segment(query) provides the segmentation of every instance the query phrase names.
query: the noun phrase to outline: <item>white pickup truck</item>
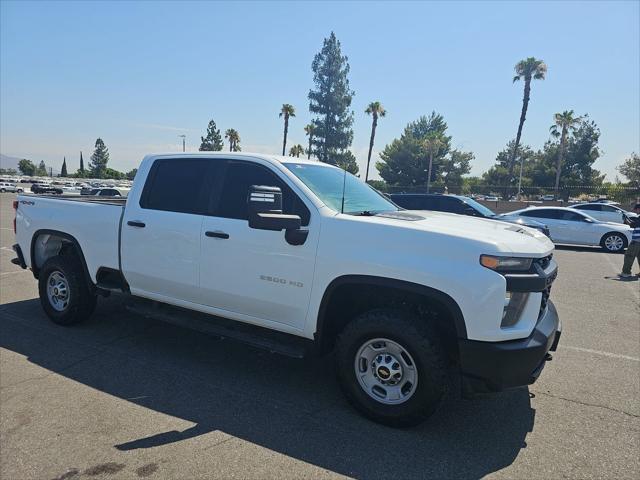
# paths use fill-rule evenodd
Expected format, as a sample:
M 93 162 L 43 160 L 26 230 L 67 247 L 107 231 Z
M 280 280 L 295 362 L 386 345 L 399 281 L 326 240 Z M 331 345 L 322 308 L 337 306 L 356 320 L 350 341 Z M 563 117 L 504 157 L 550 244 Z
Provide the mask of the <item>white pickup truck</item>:
M 143 160 L 128 198 L 107 199 L 74 197 L 18 195 L 16 203 L 16 263 L 32 270 L 39 283 L 41 305 L 52 321 L 66 326 L 87 319 L 95 309 L 97 296 L 118 292 L 128 295 L 133 310 L 293 356 L 335 351 L 339 381 L 348 399 L 364 416 L 395 427 L 417 424 L 433 413 L 447 388 L 449 372 L 459 371 L 466 391 L 495 391 L 534 382 L 560 339 L 560 321 L 548 295 L 557 271 L 551 240 L 535 230 L 498 221 L 433 212 L 403 210 L 357 178 L 337 168 L 319 162 L 257 154 L 203 153 L 149 155 Z

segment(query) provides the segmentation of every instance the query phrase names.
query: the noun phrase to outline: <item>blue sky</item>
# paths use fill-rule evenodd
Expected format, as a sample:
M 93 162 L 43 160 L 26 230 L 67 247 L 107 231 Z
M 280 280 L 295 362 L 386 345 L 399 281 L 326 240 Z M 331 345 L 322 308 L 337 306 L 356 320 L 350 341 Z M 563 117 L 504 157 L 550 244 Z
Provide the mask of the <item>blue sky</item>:
M 289 144 L 307 142 L 302 128 L 309 120 L 307 93 L 312 86 L 311 61 L 329 32 L 335 31 L 350 62 L 355 116 L 353 150 L 361 166 L 365 166 L 371 119 L 363 113 L 369 101 L 380 100 L 389 114 L 379 122 L 375 152 L 399 135 L 407 123 L 434 110 L 444 115 L 455 147 L 475 152 L 472 174 L 479 174 L 493 164 L 497 152 L 515 135 L 521 106 L 522 83 L 512 84 L 514 63 L 530 55 L 544 60 L 548 66 L 547 80 L 533 83 L 532 96 L 522 141 L 538 149 L 545 143 L 554 112 L 570 109 L 587 114 L 600 125 L 603 156 L 594 166 L 614 178 L 616 166 L 633 151 L 640 151 L 640 15 L 639 2 L 410 2 L 406 3 L 330 2 L 139 2 L 3 2 L 0 7 L 0 151 L 7 155 L 43 160 L 56 168 L 66 155 L 70 169 L 76 170 L 80 149 L 87 159 L 98 136 L 103 138 L 111 153 L 111 166 L 125 171 L 136 166 L 145 153 L 181 149 L 179 134 L 187 134 L 187 149 L 197 149 L 209 119 L 213 117 L 222 130 L 232 127 L 240 132 L 243 150 L 279 153 L 283 126 L 278 114 L 281 103 L 292 103 L 299 115 L 291 120 Z

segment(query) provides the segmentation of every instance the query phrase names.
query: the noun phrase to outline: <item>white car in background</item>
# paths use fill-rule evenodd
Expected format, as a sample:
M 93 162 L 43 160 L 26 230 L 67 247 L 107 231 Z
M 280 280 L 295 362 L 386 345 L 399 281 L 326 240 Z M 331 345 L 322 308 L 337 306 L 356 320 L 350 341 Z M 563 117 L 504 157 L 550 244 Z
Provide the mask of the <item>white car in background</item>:
M 626 211 L 616 205 L 604 203 L 582 203 L 580 204 L 572 205 L 571 208 L 577 209 L 600 221 L 619 223 L 625 223 L 625 217 L 634 218 L 638 216 L 635 213 Z
M 0 182 L 0 192 L 8 192 L 21 193 L 23 192 L 23 188 L 11 183 L 2 182 L 1 184 Z
M 549 229 L 552 241 L 558 244 L 568 244 L 590 246 L 599 246 L 609 252 L 622 252 L 630 242 L 632 229 L 627 225 L 600 221 L 581 211 L 573 208 L 563 207 L 531 207 L 504 214 L 501 216 L 513 219 L 522 218 L 528 220 L 532 219 L 543 222 Z

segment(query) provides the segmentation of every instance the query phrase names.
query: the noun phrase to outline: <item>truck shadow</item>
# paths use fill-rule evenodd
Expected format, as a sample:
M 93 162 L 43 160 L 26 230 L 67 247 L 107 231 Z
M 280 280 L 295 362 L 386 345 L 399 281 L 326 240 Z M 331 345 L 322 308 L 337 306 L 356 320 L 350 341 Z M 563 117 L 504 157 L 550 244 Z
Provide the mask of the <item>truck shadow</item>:
M 362 418 L 351 409 L 343 398 L 334 379 L 331 358 L 300 360 L 289 359 L 133 315 L 123 310 L 121 298 L 102 300 L 91 322 L 72 328 L 59 327 L 49 322 L 41 311 L 37 299 L 7 304 L 0 307 L 0 347 L 25 356 L 36 365 L 123 400 L 194 423 L 184 431 L 161 431 L 112 446 L 119 451 L 149 449 L 218 431 L 337 473 L 359 478 L 478 478 L 510 465 L 526 445 L 526 436 L 533 428 L 535 416 L 528 389 L 522 388 L 473 400 L 462 400 L 457 393 L 452 395 L 429 421 L 415 429 L 397 430 L 377 425 Z

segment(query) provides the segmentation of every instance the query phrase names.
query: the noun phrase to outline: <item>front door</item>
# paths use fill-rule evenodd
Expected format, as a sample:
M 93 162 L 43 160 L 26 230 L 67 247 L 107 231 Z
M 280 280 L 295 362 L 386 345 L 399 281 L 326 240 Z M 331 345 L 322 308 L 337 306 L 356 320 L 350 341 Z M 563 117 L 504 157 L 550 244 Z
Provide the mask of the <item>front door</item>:
M 228 160 L 218 203 L 211 215 L 204 218 L 201 231 L 202 249 L 200 272 L 201 303 L 220 310 L 220 314 L 251 323 L 267 325 L 276 322 L 302 330 L 307 312 L 313 277 L 319 232 L 319 217 L 311 202 L 308 207 L 297 193 L 266 164 L 235 160 Z M 304 245 L 292 245 L 287 242 L 284 231 L 270 231 L 249 228 L 247 217 L 247 200 L 248 190 L 251 185 L 276 186 L 282 188 L 284 213 L 301 215 L 303 227 L 310 230 Z

